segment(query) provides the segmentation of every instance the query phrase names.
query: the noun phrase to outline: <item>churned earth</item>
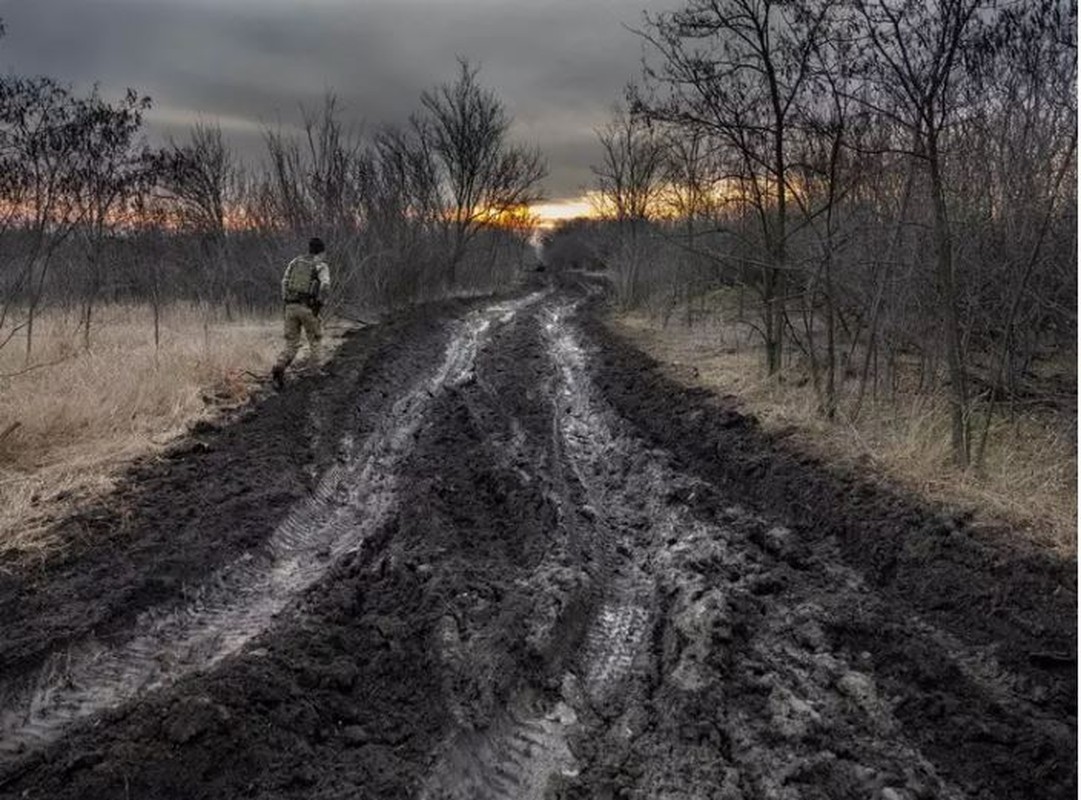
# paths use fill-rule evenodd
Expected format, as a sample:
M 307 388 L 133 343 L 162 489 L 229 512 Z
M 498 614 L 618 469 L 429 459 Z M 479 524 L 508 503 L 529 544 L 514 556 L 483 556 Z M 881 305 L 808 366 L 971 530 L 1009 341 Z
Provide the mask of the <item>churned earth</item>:
M 432 305 L 352 335 L 325 376 L 298 379 L 234 418 L 200 428 L 166 456 L 137 464 L 115 496 L 63 523 L 67 554 L 55 563 L 0 572 L 0 798 L 836 798 L 1072 798 L 1076 796 L 1076 565 L 1027 547 L 1007 530 L 978 527 L 821 463 L 769 437 L 729 399 L 675 386 L 649 359 L 604 327 L 602 292 L 586 279 L 563 279 L 500 299 Z

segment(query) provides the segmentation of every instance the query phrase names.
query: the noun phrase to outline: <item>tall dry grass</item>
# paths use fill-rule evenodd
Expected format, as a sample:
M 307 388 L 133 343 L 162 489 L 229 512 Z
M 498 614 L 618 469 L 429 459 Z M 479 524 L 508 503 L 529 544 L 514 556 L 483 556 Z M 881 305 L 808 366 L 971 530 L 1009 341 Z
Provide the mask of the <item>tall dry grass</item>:
M 1069 556 L 1077 553 L 1077 469 L 1076 416 L 1031 410 L 993 423 L 983 470 L 960 471 L 952 465 L 949 400 L 943 395 L 901 391 L 894 397 L 865 398 L 857 420 L 845 415 L 854 405 L 857 381 L 846 381 L 840 390 L 840 413 L 833 423 L 822 416 L 805 370 L 797 363 L 771 378 L 764 376 L 762 352 L 753 333 L 720 309 L 689 325 L 673 322 L 667 326 L 645 312 L 626 313 L 611 320 L 614 328 L 658 360 L 677 381 L 736 395 L 767 430 L 797 439 L 801 445 L 832 461 L 848 464 L 936 502 L 975 513 L 980 518 L 1005 521 L 1034 540 Z
M 152 310 L 135 306 L 102 307 L 92 328 L 89 351 L 84 348 L 77 315 L 57 310 L 45 311 L 36 322 L 31 365 L 46 365 L 26 371 L 24 344 L 16 339 L 0 352 L 0 390 L 0 551 L 46 552 L 52 544 L 46 533 L 50 520 L 72 506 L 112 487 L 121 468 L 134 458 L 155 451 L 182 432 L 193 421 L 244 402 L 259 382 L 254 376 L 267 374 L 281 342 L 281 321 L 275 316 L 226 320 L 213 309 L 179 306 L 166 309 L 161 317 L 160 346 L 155 346 Z

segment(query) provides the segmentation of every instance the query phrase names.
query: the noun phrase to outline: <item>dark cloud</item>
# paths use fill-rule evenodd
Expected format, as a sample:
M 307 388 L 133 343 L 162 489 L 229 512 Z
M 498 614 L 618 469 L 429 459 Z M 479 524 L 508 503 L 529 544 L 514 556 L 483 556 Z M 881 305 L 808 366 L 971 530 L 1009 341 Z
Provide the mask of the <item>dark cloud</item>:
M 296 124 L 300 105 L 316 106 L 327 89 L 335 90 L 350 117 L 370 123 L 402 120 L 416 105 L 421 90 L 454 77 L 458 55 L 480 64 L 482 81 L 497 92 L 515 118 L 515 137 L 538 144 L 550 160 L 549 196 L 574 196 L 590 182 L 589 163 L 598 159 L 593 129 L 604 122 L 626 83 L 639 76 L 640 42 L 622 26 L 640 22 L 643 7 L 655 10 L 663 0 L 557 0 L 518 3 L 511 0 L 316 0 L 302 4 L 290 0 L 0 0 L 0 12 L 9 32 L 0 42 L 0 68 L 16 72 L 48 74 L 83 86 L 98 81 L 106 93 L 132 86 L 155 100 L 149 119 L 155 135 L 179 135 L 196 119 L 218 120 L 245 156 L 258 156 L 261 124 Z

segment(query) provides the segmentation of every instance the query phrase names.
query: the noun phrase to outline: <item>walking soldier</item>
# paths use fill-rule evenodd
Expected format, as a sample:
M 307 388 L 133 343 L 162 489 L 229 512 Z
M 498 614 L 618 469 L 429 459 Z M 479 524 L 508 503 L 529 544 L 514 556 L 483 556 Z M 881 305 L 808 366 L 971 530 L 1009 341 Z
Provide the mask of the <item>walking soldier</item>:
M 284 330 L 285 346 L 272 370 L 273 381 L 279 389 L 283 387 L 285 370 L 295 358 L 300 345 L 301 330 L 305 333 L 309 347 L 309 362 L 314 367 L 318 366 L 321 350 L 322 328 L 320 313 L 330 285 L 329 269 L 324 256 L 325 247 L 321 239 L 314 237 L 309 240 L 308 253 L 293 259 L 288 265 L 282 278 L 282 299 L 284 303 Z

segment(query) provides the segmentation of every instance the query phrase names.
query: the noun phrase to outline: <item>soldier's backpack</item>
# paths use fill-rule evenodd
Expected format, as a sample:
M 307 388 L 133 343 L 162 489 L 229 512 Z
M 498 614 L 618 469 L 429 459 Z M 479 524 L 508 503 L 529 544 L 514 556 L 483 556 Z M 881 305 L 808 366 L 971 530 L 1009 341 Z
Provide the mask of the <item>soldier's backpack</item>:
M 284 302 L 289 303 L 301 303 L 308 304 L 317 300 L 320 286 L 315 260 L 304 256 L 299 256 L 291 261 L 287 268 L 284 284 Z

